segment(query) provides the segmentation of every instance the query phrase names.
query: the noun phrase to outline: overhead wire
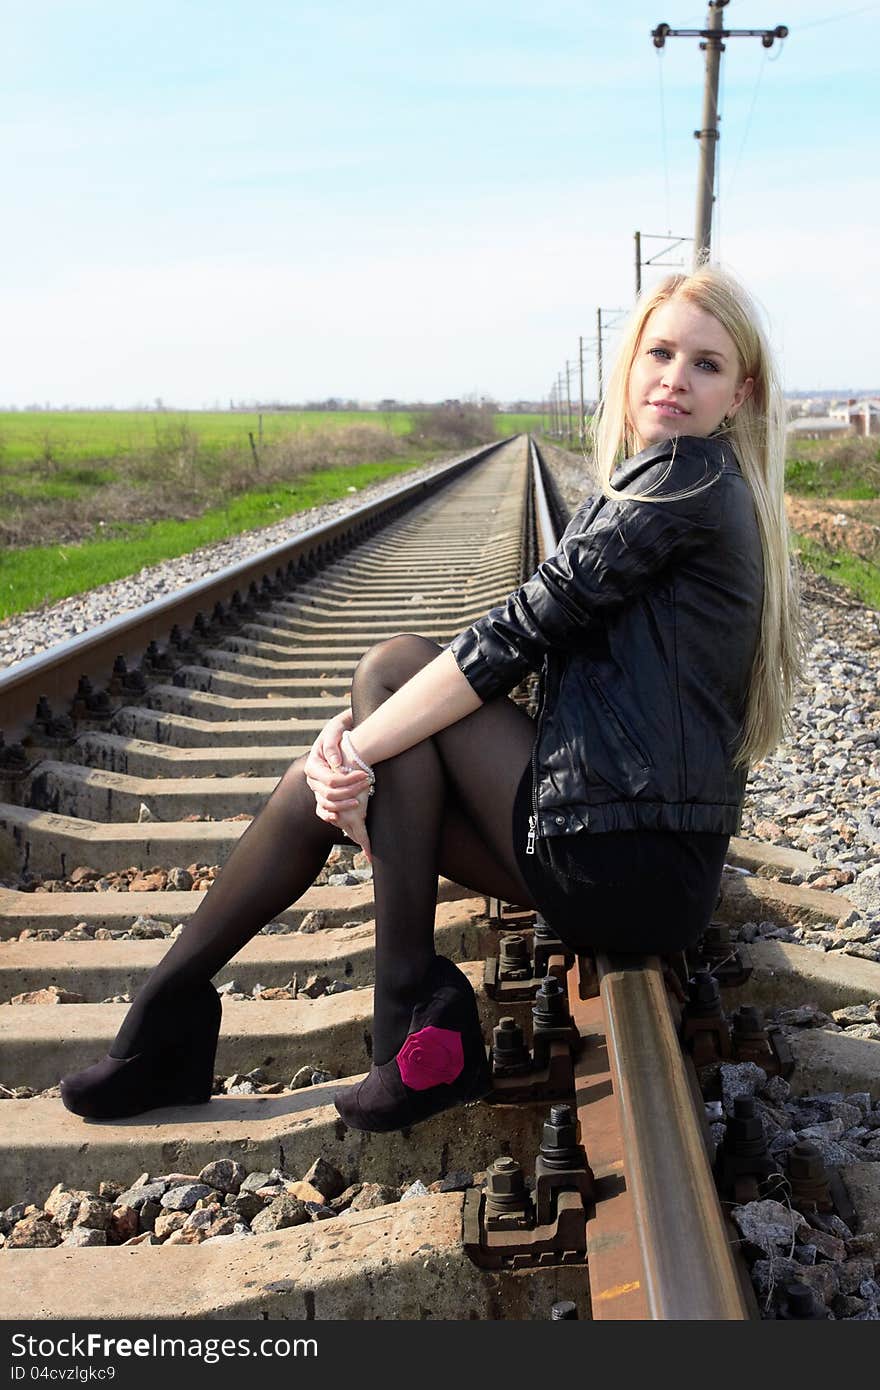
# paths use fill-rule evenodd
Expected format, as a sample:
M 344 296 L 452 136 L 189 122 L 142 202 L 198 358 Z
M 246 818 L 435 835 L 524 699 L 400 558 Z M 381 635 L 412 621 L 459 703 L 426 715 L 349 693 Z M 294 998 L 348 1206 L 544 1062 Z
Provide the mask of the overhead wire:
M 854 16 L 870 11 L 880 9 L 880 3 L 874 3 L 840 14 L 836 14 L 823 19 L 811 21 L 797 26 L 798 32 L 807 29 L 830 23 L 841 21 Z
M 749 134 L 754 113 L 759 89 L 769 55 L 768 49 L 764 51 L 753 89 L 751 101 L 741 142 L 731 176 L 726 189 L 727 197 L 731 196 Z
M 663 81 L 663 69 L 662 62 L 664 49 L 656 49 L 658 65 L 659 90 L 661 114 L 661 139 L 665 185 L 666 222 L 667 228 L 671 228 L 671 216 L 670 209 L 671 205 L 665 109 L 665 97 Z

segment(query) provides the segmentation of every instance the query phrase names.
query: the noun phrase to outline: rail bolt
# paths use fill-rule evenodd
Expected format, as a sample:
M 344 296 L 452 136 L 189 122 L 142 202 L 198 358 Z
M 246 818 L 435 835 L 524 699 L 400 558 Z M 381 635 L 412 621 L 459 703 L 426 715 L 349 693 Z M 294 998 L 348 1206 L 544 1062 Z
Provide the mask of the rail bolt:
M 696 972 L 689 982 L 688 993 L 690 1009 L 696 1016 L 708 1016 L 720 1011 L 721 998 L 720 989 L 717 981 L 709 970 L 701 970 Z
M 734 1099 L 733 1116 L 730 1121 L 726 1138 L 728 1147 L 743 1155 L 760 1154 L 764 1152 L 766 1145 L 762 1120 L 758 1114 L 754 1098 L 741 1096 Z
M 24 746 L 20 743 L 7 745 L 2 730 L 0 730 L 0 769 L 11 774 L 23 771 L 28 765 L 28 758 Z
M 533 1214 L 522 1168 L 512 1157 L 502 1156 L 495 1160 L 487 1172 L 487 1185 L 484 1204 L 483 1220 L 487 1231 L 512 1231 L 529 1229 L 533 1222 Z
M 502 1210 L 521 1207 L 527 1197 L 527 1193 L 523 1171 L 518 1162 L 510 1156 L 503 1156 L 496 1159 L 490 1167 L 487 1174 L 487 1196 L 491 1204 Z
M 547 976 L 541 983 L 536 993 L 532 1014 L 535 1024 L 539 1026 L 550 1027 L 564 1025 L 568 1019 L 568 1010 L 566 994 L 560 982 L 553 976 Z
M 577 1306 L 573 1301 L 567 1300 L 563 1300 L 552 1305 L 551 1310 L 551 1320 L 576 1320 L 578 1316 L 577 1311 Z
M 494 1028 L 492 1036 L 492 1061 L 499 1070 L 522 1069 L 530 1063 L 530 1056 L 525 1044 L 523 1032 L 513 1017 L 503 1016 Z
M 502 937 L 499 944 L 499 971 L 502 977 L 512 980 L 527 979 L 532 971 L 525 939 L 520 933 Z
M 542 1141 L 539 1151 L 546 1164 L 552 1167 L 566 1167 L 579 1166 L 582 1161 L 578 1135 L 578 1120 L 571 1107 L 567 1103 L 551 1106 L 550 1117 L 543 1127 Z
M 784 1305 L 781 1315 L 784 1319 L 812 1320 L 816 1318 L 816 1301 L 812 1288 L 806 1284 L 793 1282 L 784 1287 Z
M 749 1005 L 744 1005 L 735 1010 L 732 1016 L 732 1023 L 735 1036 L 743 1038 L 754 1038 L 763 1036 L 765 1032 L 762 1013 L 759 1008 Z
M 805 1180 L 812 1181 L 822 1180 L 825 1176 L 825 1165 L 818 1148 L 806 1141 L 801 1141 L 789 1149 L 787 1156 L 789 1173 L 792 1179 L 801 1181 Z

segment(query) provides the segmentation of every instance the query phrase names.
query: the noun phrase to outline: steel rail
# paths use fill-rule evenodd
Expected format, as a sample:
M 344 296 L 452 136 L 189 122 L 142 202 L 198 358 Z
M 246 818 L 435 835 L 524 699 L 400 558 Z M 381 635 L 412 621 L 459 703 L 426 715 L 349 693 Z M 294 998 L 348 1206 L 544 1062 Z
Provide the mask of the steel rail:
M 173 624 L 189 625 L 199 612 L 209 614 L 217 603 L 227 603 L 237 591 L 243 595 L 251 585 L 272 574 L 283 575 L 292 566 L 318 564 L 337 555 L 345 545 L 362 538 L 379 524 L 456 478 L 509 441 L 504 439 L 465 453 L 427 479 L 412 482 L 383 497 L 234 564 L 225 567 L 172 593 L 121 615 L 0 672 L 0 730 L 9 742 L 22 737 L 33 715 L 37 699 L 44 694 L 52 704 L 72 700 L 81 676 L 86 670 L 94 682 L 109 679 L 116 656 L 139 660 L 150 640 L 165 640 Z
M 575 1068 L 577 1106 L 589 1162 L 594 1163 L 591 1134 L 606 1151 L 596 1155 L 597 1210 L 605 1199 L 615 1207 L 611 1221 L 588 1221 L 588 1256 L 594 1319 L 624 1317 L 658 1320 L 745 1320 L 752 1316 L 729 1242 L 689 1078 L 671 1015 L 659 958 L 597 954 L 598 999 L 580 1000 L 580 986 L 569 984 L 574 1019 L 586 1029 L 587 1045 Z M 536 525 L 547 527 L 549 519 L 541 476 L 542 460 L 532 440 L 531 453 L 536 492 Z M 622 1139 L 622 1166 L 607 1154 L 608 1136 L 617 1129 Z M 544 558 L 556 548 L 557 538 L 551 525 L 539 538 L 539 551 Z M 591 1122 L 592 1104 L 598 1100 L 603 1108 L 599 1128 Z

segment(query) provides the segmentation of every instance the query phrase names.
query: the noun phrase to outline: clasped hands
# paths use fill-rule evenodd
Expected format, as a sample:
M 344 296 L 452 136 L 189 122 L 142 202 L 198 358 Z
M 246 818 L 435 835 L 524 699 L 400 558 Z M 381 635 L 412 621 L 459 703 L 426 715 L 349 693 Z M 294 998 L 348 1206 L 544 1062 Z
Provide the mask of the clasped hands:
M 316 798 L 316 816 L 340 829 L 363 850 L 372 864 L 371 848 L 366 826 L 366 813 L 370 788 L 369 777 L 359 768 L 346 772 L 342 770 L 345 760 L 340 744 L 342 734 L 353 727 L 353 717 L 350 709 L 343 714 L 337 715 L 326 724 L 311 747 L 304 769 L 307 783 Z

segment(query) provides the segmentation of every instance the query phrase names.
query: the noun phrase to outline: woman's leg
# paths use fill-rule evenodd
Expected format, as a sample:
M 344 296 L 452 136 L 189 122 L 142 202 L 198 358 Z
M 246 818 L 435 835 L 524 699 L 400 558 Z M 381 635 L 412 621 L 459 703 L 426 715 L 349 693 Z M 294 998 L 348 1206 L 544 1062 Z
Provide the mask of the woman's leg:
M 534 725 L 525 713 L 507 699 L 487 705 L 430 740 L 378 766 L 377 789 L 369 807 L 377 922 L 374 1060 L 385 1061 L 396 1052 L 407 1030 L 414 996 L 434 955 L 433 939 L 438 871 L 481 891 L 529 904 L 529 891 L 522 880 L 511 843 L 510 820 L 516 785 L 531 751 Z M 221 872 L 183 932 L 156 967 L 132 1004 L 109 1054 L 122 1059 L 149 1047 L 154 1028 L 160 1028 L 191 986 L 210 979 L 265 925 L 299 898 L 310 887 L 342 832 L 316 817 L 314 797 L 305 780 L 303 756 L 292 764 L 261 811 L 235 846 Z M 383 642 L 366 654 L 356 670 L 351 690 L 356 723 L 441 650 L 436 644 L 414 635 Z
M 414 1004 L 434 958 L 434 929 L 438 871 L 478 890 L 531 906 L 531 896 L 518 867 L 510 832 L 516 788 L 533 749 L 535 726 L 529 716 L 509 699 L 498 698 L 408 750 L 377 765 L 375 793 L 369 806 L 369 830 L 372 850 L 376 922 L 373 1063 L 380 1066 L 397 1053 L 407 1033 Z M 427 639 L 407 633 L 374 646 L 359 663 L 351 686 L 355 727 L 442 650 Z
M 320 872 L 333 845 L 344 841 L 342 832 L 316 817 L 314 796 L 305 781 L 303 755 L 292 763 L 265 805 L 236 844 L 222 870 L 184 930 L 152 972 L 133 1003 L 110 1050 L 110 1056 L 124 1058 L 149 1046 L 153 1026 L 161 1027 L 164 1008 L 184 999 L 191 985 L 209 980 L 265 925 L 304 894 Z

